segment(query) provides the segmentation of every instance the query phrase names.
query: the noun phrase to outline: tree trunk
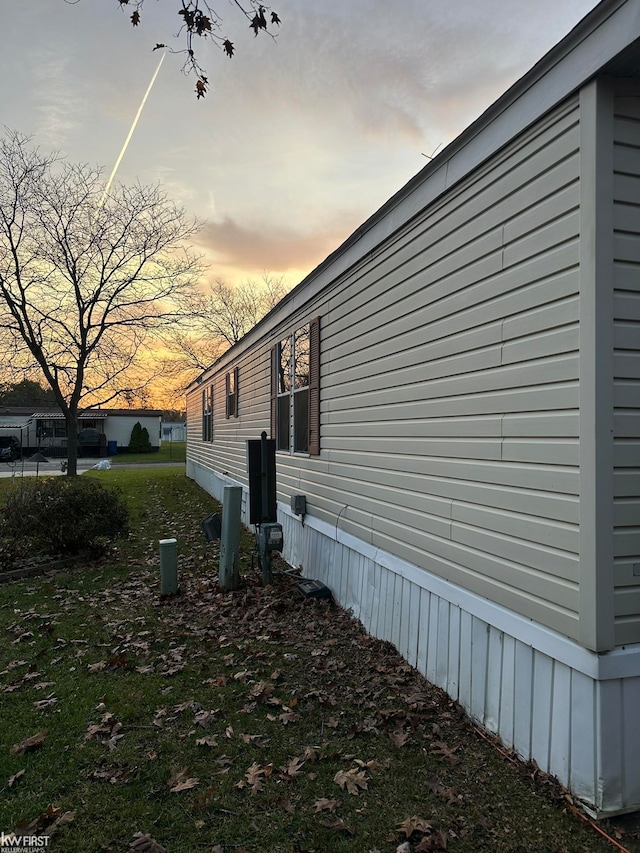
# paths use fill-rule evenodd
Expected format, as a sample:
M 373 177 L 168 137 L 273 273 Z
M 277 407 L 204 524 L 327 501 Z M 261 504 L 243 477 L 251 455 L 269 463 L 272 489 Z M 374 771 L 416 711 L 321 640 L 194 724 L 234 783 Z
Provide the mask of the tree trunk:
M 67 429 L 67 476 L 77 476 L 78 445 L 78 423 L 77 412 L 67 412 L 65 416 Z

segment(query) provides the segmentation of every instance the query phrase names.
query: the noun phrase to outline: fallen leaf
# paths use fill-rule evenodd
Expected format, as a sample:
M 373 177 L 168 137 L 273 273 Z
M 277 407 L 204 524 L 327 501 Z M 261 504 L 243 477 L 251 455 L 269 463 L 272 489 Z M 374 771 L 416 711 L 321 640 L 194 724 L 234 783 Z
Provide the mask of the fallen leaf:
M 416 853 L 431 853 L 431 851 L 445 851 L 447 848 L 447 834 L 443 831 L 437 831 L 432 834 L 424 836 L 414 849 Z
M 172 768 L 167 784 L 171 792 L 180 792 L 191 789 L 199 784 L 199 779 L 191 777 L 188 777 L 188 771 L 186 767 L 179 770 Z
M 154 840 L 150 835 L 137 832 L 134 835 L 134 840 L 129 843 L 129 849 L 136 851 L 136 853 L 166 853 L 166 848 Z
M 38 710 L 44 710 L 55 705 L 58 701 L 56 697 L 51 697 L 46 699 L 33 702 L 34 707 Z
M 413 816 L 398 824 L 397 830 L 405 835 L 405 838 L 408 839 L 412 836 L 414 832 L 426 833 L 431 831 L 432 825 L 430 822 L 418 816 Z
M 346 789 L 351 795 L 358 795 L 360 789 L 367 790 L 368 786 L 365 771 L 358 771 L 352 769 L 348 771 L 338 771 L 334 777 L 334 782 L 340 786 L 344 790 Z
M 450 748 L 443 742 L 438 741 L 431 743 L 430 752 L 437 757 L 443 758 L 453 765 L 454 765 L 460 762 L 460 758 L 454 754 L 457 748 L 458 747 Z
M 23 754 L 26 752 L 42 747 L 44 740 L 48 733 L 47 731 L 41 731 L 34 735 L 25 739 L 19 743 L 12 746 L 10 752 L 12 754 Z
M 351 836 L 355 835 L 355 831 L 347 825 L 342 818 L 336 816 L 335 818 L 328 820 L 320 821 L 323 825 L 335 833 L 343 833 Z
M 195 741 L 197 746 L 217 747 L 218 745 L 217 741 L 215 737 L 206 737 L 200 738 Z
M 18 779 L 19 779 L 25 774 L 25 770 L 23 769 L 8 778 L 8 787 L 12 787 Z
M 397 730 L 397 731 L 389 733 L 389 737 L 396 747 L 401 748 L 407 741 L 409 737 L 409 733 L 403 730 Z
M 292 781 L 300 774 L 301 768 L 304 764 L 304 760 L 298 757 L 294 757 L 289 761 L 287 765 L 280 767 L 284 781 Z
M 328 811 L 333 812 L 340 804 L 339 800 L 324 798 L 317 799 L 314 804 L 315 812 Z

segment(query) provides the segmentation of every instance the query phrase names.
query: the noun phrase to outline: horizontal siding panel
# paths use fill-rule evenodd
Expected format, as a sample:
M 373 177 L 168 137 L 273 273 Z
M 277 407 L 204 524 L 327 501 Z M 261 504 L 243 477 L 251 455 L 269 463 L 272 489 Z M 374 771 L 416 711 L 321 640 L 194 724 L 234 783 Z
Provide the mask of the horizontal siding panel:
M 636 519 L 636 527 L 619 527 L 614 530 L 614 558 L 629 557 L 637 557 L 640 561 L 640 525 Z
M 616 143 L 616 147 L 629 147 L 633 148 L 638 146 L 640 135 L 639 117 L 633 115 L 631 111 L 619 110 L 620 99 L 616 99 L 616 116 L 614 122 L 614 134 Z M 633 102 L 637 111 L 637 106 L 638 98 L 627 98 L 627 102 L 630 106 Z
M 624 136 L 625 145 L 615 147 L 614 163 L 617 173 L 613 187 L 618 201 L 614 206 L 614 250 L 616 261 L 614 268 L 614 356 L 614 440 L 613 447 L 614 469 L 614 524 L 613 547 L 615 562 L 615 630 L 617 642 L 637 642 L 640 637 L 640 578 L 634 575 L 635 567 L 640 565 L 640 392 L 640 180 L 640 124 L 616 121 L 615 132 Z
M 636 235 L 619 232 L 614 235 L 614 256 L 616 260 L 628 263 L 636 264 L 640 263 L 640 241 Z M 637 192 L 640 193 L 640 179 L 637 180 Z
M 615 590 L 615 610 L 616 616 L 632 616 L 637 617 L 640 612 L 640 586 L 631 586 L 629 587 L 620 587 Z
M 546 437 L 550 438 L 557 437 L 577 437 L 579 433 L 579 414 L 574 411 L 567 410 L 555 412 L 529 412 L 522 414 L 505 414 L 502 420 L 502 436 L 507 437 Z
M 418 437 L 444 437 L 451 439 L 458 437 L 481 438 L 500 437 L 502 420 L 501 416 L 489 416 L 487 417 L 459 418 L 433 418 L 429 419 L 376 421 L 367 423 L 349 424 L 336 424 L 326 423 L 323 433 L 325 438 L 349 438 L 388 437 L 392 435 L 398 439 Z
M 451 517 L 454 522 L 461 522 L 468 526 L 474 526 L 483 530 L 491 530 L 506 536 L 540 544 L 577 555 L 579 551 L 579 532 L 577 526 L 554 522 L 531 515 L 500 511 L 489 508 L 453 503 Z
M 578 440 L 556 441 L 541 438 L 524 441 L 515 439 L 504 439 L 502 446 L 502 460 L 507 461 L 515 461 L 562 465 L 569 466 L 579 466 L 579 444 Z
M 379 329 L 384 328 L 387 335 L 402 334 L 406 329 L 406 317 L 413 318 L 415 327 L 436 318 L 432 305 L 437 302 L 501 272 L 502 268 L 501 246 L 496 245 L 492 254 L 461 266 L 437 279 L 433 274 L 433 270 L 419 270 L 412 288 L 420 293 L 418 297 L 412 296 L 403 303 L 391 276 L 387 282 L 384 302 L 377 315 L 370 310 L 364 317 L 362 312 L 355 312 L 342 324 L 332 311 L 329 327 L 325 331 L 327 342 L 337 357 L 344 354 L 339 350 L 339 341 L 334 341 L 332 336 L 342 334 L 342 341 L 350 341 L 355 337 L 362 338 L 358 348 L 367 347 L 375 344 L 380 340 Z M 463 303 L 468 308 L 468 296 L 464 296 Z M 424 312 L 418 318 L 412 315 L 417 311 Z M 451 312 L 445 309 L 440 316 L 446 316 Z M 373 335 L 371 341 L 366 335 Z
M 501 439 L 444 439 L 416 437 L 411 439 L 400 439 L 396 436 L 371 438 L 362 436 L 350 438 L 325 436 L 323 447 L 328 451 L 338 449 L 346 452 L 353 451 L 368 453 L 373 455 L 400 453 L 438 457 L 473 459 L 501 460 Z
M 358 383 L 345 387 L 335 386 L 325 392 L 325 399 L 331 407 L 337 397 L 348 397 L 349 408 L 355 408 L 359 406 L 387 408 L 392 405 L 437 397 L 496 392 L 521 387 L 530 388 L 548 383 L 561 383 L 571 379 L 576 379 L 578 374 L 578 358 L 574 355 L 562 355 L 555 358 L 541 359 L 523 364 L 516 364 L 470 372 L 459 376 L 455 375 L 404 385 L 400 388 L 390 388 L 370 393 L 360 393 Z
M 562 169 L 565 174 L 564 180 L 573 182 L 546 196 L 541 196 L 542 200 L 519 215 L 506 222 L 504 228 L 504 241 L 507 245 L 529 234 L 547 226 L 551 222 L 560 218 L 569 212 L 577 210 L 579 202 L 579 182 L 576 178 L 577 168 L 575 162 L 568 166 L 567 162 L 562 164 Z M 554 189 L 563 183 L 561 179 L 554 183 Z
M 614 322 L 614 346 L 618 349 L 635 351 L 636 354 L 640 353 L 640 321 L 635 322 L 629 321 L 627 322 L 619 321 Z M 640 268 L 638 273 L 640 278 Z
M 615 640 L 616 646 L 623 646 L 632 644 L 637 642 L 640 635 L 640 616 L 634 616 L 630 617 L 617 617 L 615 624 Z
M 640 468 L 640 439 L 636 440 L 630 440 L 614 439 L 614 466 L 617 468 Z
M 325 418 L 323 425 L 323 435 L 324 439 L 383 437 L 395 436 L 398 440 L 415 437 L 440 437 L 448 439 L 463 437 L 480 439 L 492 437 L 514 438 L 519 437 L 544 438 L 549 439 L 579 436 L 579 417 L 576 412 L 561 410 L 556 412 L 534 412 L 528 411 L 518 414 L 440 418 L 395 418 L 366 421 L 360 420 L 348 422 Z M 626 412 L 618 412 L 618 417 L 626 435 L 635 436 L 640 434 L 640 411 L 630 410 Z
M 632 496 L 634 497 L 624 499 L 620 498 L 614 501 L 614 524 L 617 526 L 632 526 L 640 524 L 640 496 Z
M 578 381 L 571 383 L 560 382 L 536 388 L 525 387 L 521 389 L 497 391 L 492 394 L 468 394 L 455 397 L 416 400 L 393 405 L 373 407 L 363 406 L 358 409 L 340 409 L 329 401 L 326 402 L 327 421 L 334 423 L 351 423 L 366 422 L 383 418 L 388 420 L 393 418 L 402 419 L 466 416 L 476 414 L 480 416 L 507 412 L 511 413 L 560 409 L 565 410 L 567 406 L 578 405 L 579 401 Z
M 503 333 L 503 340 L 507 341 L 511 339 L 522 337 L 537 332 L 550 330 L 556 327 L 563 326 L 578 322 L 579 318 L 579 299 L 577 295 L 573 295 L 566 299 L 544 300 L 549 303 L 529 311 L 525 311 L 504 320 L 502 325 Z
M 369 357 L 365 360 L 363 352 L 361 362 L 336 373 L 332 372 L 325 376 L 324 388 L 337 383 L 349 383 L 359 380 L 370 380 L 373 376 L 398 372 L 402 376 L 410 376 L 410 369 L 424 368 L 426 362 L 436 363 L 440 365 L 441 375 L 447 375 L 446 357 L 459 359 L 467 352 L 477 353 L 480 359 L 488 346 L 501 344 L 501 323 L 497 323 L 423 343 L 423 335 L 429 336 L 428 329 L 417 329 L 412 336 L 413 343 L 409 350 L 400 349 L 396 346 L 391 346 L 381 353 L 377 347 L 374 353 L 366 353 Z M 493 357 L 488 363 L 499 363 L 499 358 Z M 460 363 L 455 361 L 453 367 Z M 438 368 L 432 367 L 433 372 Z
M 618 318 L 627 323 L 634 321 L 640 324 L 640 290 L 636 293 L 628 293 L 618 290 L 614 292 L 613 301 L 613 305 L 614 317 Z M 636 270 L 636 274 L 640 277 L 640 267 Z M 636 241 L 640 247 L 640 237 Z
M 628 350 L 619 351 L 614 352 L 614 374 L 616 378 L 627 379 L 640 379 L 640 349 L 636 352 Z M 637 405 L 640 407 L 640 398 Z
M 624 409 L 632 409 L 637 407 L 640 396 L 640 379 L 618 379 L 614 384 L 614 407 Z
M 622 291 L 626 291 L 630 293 L 636 292 L 640 292 L 640 265 L 628 263 L 626 264 L 619 262 L 615 264 L 613 276 L 615 287 Z
M 570 637 L 576 637 L 578 624 L 577 610 L 560 606 L 555 601 L 525 593 L 512 585 L 521 572 L 521 567 L 464 546 L 443 540 L 434 540 L 425 568 L 457 584 L 516 612 L 526 611 L 530 618 L 538 621 Z M 385 540 L 374 532 L 372 544 L 386 548 L 414 565 L 419 565 L 424 556 L 402 540 Z M 498 576 L 506 572 L 506 583 L 493 576 L 494 571 Z M 574 600 L 576 607 L 578 594 L 576 589 Z M 468 562 L 470 566 L 463 566 L 462 561 Z
M 535 267 L 535 281 L 531 283 L 532 270 L 522 267 L 516 267 L 490 276 L 458 292 L 436 295 L 429 292 L 423 294 L 424 308 L 413 304 L 413 310 L 398 317 L 392 311 L 384 323 L 385 335 L 381 341 L 378 325 L 372 323 L 365 329 L 348 327 L 337 337 L 329 318 L 322 342 L 331 358 L 332 373 L 352 364 L 353 357 L 367 360 L 367 350 L 372 347 L 381 354 L 411 347 L 419 329 L 419 340 L 425 342 L 442 338 L 488 324 L 576 293 L 580 287 L 577 270 L 578 256 L 574 245 L 563 247 L 537 260 Z
M 639 494 L 638 486 L 640 482 L 640 467 L 635 468 L 619 469 L 614 470 L 614 497 L 629 497 L 636 498 Z
M 454 480 L 436 477 L 425 478 L 420 475 L 371 469 L 358 469 L 351 467 L 346 472 L 351 476 L 334 480 L 337 489 L 359 492 L 369 483 L 387 500 L 386 489 L 390 488 L 401 491 L 405 489 L 410 497 L 420 494 L 421 488 L 428 497 L 452 501 L 465 501 L 496 509 L 535 513 L 539 517 L 576 524 L 580 516 L 577 496 L 560 494 L 515 487 L 501 486 L 483 482 L 472 483 L 467 480 Z M 314 483 L 314 491 L 322 490 L 323 478 L 318 478 Z M 331 486 L 327 485 L 324 493 L 331 495 Z
M 375 466 L 378 470 L 402 472 L 422 476 L 438 476 L 470 482 L 492 483 L 497 485 L 512 486 L 544 491 L 568 494 L 578 494 L 579 484 L 579 474 L 577 470 L 569 467 L 536 465 L 532 464 L 527 465 L 502 462 L 493 464 L 474 460 L 464 460 L 430 457 L 404 456 L 396 454 L 376 457 Z M 370 459 L 365 454 L 351 453 L 336 450 L 331 452 L 330 459 L 336 470 L 344 465 L 353 465 L 360 458 L 364 467 L 370 468 Z
M 502 363 L 507 364 L 544 357 L 569 353 L 579 349 L 579 330 L 577 324 L 522 338 L 502 346 Z
M 392 370 L 381 372 L 379 363 L 368 363 L 369 371 L 360 371 L 362 378 L 349 380 L 349 385 L 352 389 L 352 394 L 364 395 L 375 400 L 374 392 L 381 390 L 387 392 L 390 388 L 398 396 L 402 396 L 405 386 L 449 377 L 456 379 L 466 373 L 474 373 L 478 371 L 501 366 L 501 346 L 496 346 L 450 356 L 446 358 L 430 359 L 426 358 L 422 363 L 405 367 L 399 366 Z M 323 384 L 324 395 L 330 397 L 335 386 L 345 391 L 345 384 L 330 375 Z M 499 337 L 499 328 L 495 332 Z
M 619 174 L 624 174 L 634 176 L 640 175 L 640 148 L 636 147 L 639 141 L 638 136 L 638 132 L 636 129 L 636 138 L 633 140 L 629 134 L 628 142 L 632 144 L 623 145 L 617 144 L 614 147 L 614 171 Z
M 640 205 L 620 204 L 615 204 L 613 212 L 613 223 L 614 231 L 623 232 L 627 232 L 632 231 L 638 233 L 640 230 Z
M 504 266 L 509 267 L 534 258 L 538 255 L 543 254 L 563 243 L 577 240 L 579 233 L 579 216 L 577 210 L 546 226 L 510 245 L 504 247 Z
M 614 174 L 613 185 L 614 201 L 620 203 L 637 204 L 640 197 L 640 177 L 620 174 Z

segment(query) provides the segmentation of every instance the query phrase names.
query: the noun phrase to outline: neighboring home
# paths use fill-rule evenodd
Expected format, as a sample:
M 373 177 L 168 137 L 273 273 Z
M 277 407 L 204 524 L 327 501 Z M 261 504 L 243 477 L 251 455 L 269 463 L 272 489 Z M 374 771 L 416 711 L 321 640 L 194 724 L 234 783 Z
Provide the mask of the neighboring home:
M 194 382 L 188 392 L 187 474 L 219 498 L 226 483 L 247 486 L 246 441 L 266 432 L 277 441 L 278 514 L 284 528 L 284 557 L 308 576 L 322 580 L 373 635 L 392 642 L 411 663 L 460 703 L 473 719 L 558 779 L 599 816 L 640 808 L 640 309 L 640 1 L 604 0 L 573 31 L 335 251 L 252 330 Z M 306 496 L 306 516 L 292 514 L 291 497 Z
M 161 441 L 160 426 L 163 411 L 142 409 L 84 409 L 79 416 L 79 455 L 84 456 L 106 456 L 127 450 L 134 424 L 138 422 L 148 430 L 152 448 L 158 451 Z M 24 457 L 39 451 L 54 458 L 66 456 L 67 438 L 66 422 L 61 411 L 57 409 L 37 410 L 31 407 L 0 408 L 0 435 L 14 434 L 20 439 Z
M 161 435 L 163 441 L 186 442 L 186 422 L 167 422 L 163 421 L 161 425 Z

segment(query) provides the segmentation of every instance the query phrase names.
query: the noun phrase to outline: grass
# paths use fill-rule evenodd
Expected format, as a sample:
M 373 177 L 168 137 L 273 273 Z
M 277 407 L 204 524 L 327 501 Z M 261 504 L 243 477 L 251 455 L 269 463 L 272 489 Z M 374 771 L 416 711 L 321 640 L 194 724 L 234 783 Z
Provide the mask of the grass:
M 158 451 L 147 453 L 123 453 L 115 454 L 109 457 L 111 464 L 115 465 L 147 463 L 174 462 L 180 462 L 184 463 L 186 460 L 186 442 L 170 442 L 165 440 Z
M 306 600 L 297 594 L 295 577 L 284 571 L 276 573 L 273 588 L 262 589 L 252 558 L 253 538 L 244 531 L 241 544 L 242 589 L 230 594 L 217 587 L 215 548 L 203 542 L 198 523 L 215 508 L 213 500 L 175 469 L 119 469 L 111 472 L 109 482 L 121 488 L 130 504 L 135 535 L 117 544 L 104 561 L 0 586 L 0 831 L 52 832 L 50 849 L 73 853 L 138 850 L 159 853 L 266 851 L 270 853 L 408 851 L 602 853 L 615 849 L 580 818 L 563 790 L 533 767 L 517 762 L 479 734 L 457 705 L 405 663 L 389 645 L 370 638 L 349 615 L 330 602 Z M 160 599 L 157 541 L 168 536 L 178 538 L 181 595 Z M 640 844 L 628 825 L 621 821 L 602 824 L 635 853 Z

